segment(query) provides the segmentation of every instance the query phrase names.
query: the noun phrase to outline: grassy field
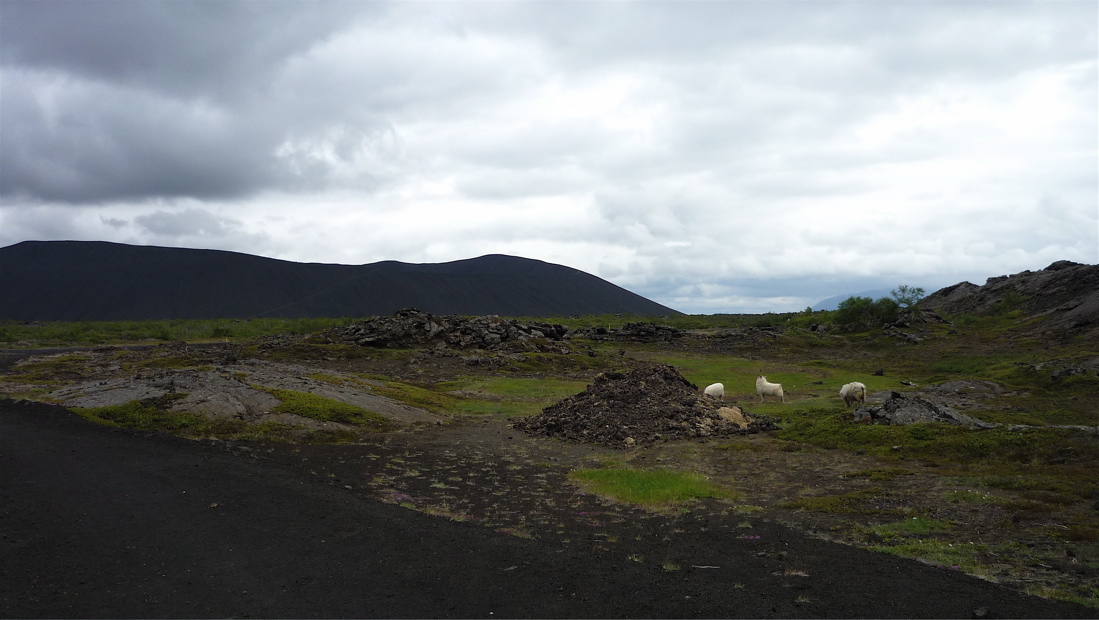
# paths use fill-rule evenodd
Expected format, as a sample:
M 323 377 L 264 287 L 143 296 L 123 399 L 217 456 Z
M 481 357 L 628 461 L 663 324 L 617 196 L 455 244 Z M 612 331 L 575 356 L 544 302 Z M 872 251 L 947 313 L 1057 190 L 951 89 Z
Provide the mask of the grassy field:
M 613 499 L 665 510 L 704 498 L 730 499 L 746 495 L 736 480 L 702 475 L 714 457 L 757 452 L 761 458 L 783 454 L 876 459 L 876 465 L 846 472 L 843 478 L 859 488 L 812 489 L 776 502 L 772 508 L 828 522 L 829 536 L 999 581 L 1007 578 L 1001 566 L 1056 566 L 1051 555 L 1070 553 L 1082 571 L 1099 571 L 1099 436 L 1067 426 L 1099 426 L 1099 376 L 1093 366 L 1099 345 L 1067 334 L 1052 340 L 1039 334 L 1042 323 L 1006 306 L 990 315 L 948 317 L 952 322 L 920 325 L 908 330 L 922 339 L 917 343 L 876 331 L 809 330 L 810 325 L 829 322 L 830 313 L 664 317 L 655 321 L 698 334 L 678 341 L 655 343 L 570 341 L 574 354 L 528 353 L 502 358 L 492 372 L 452 372 L 446 376 L 398 377 L 385 370 L 409 364 L 416 350 L 370 350 L 316 340 L 264 351 L 246 348 L 243 354 L 283 361 L 332 360 L 373 365 L 355 380 L 372 382 L 374 392 L 441 415 L 526 416 L 584 389 L 590 377 L 634 359 L 672 365 L 697 386 L 723 382 L 727 401 L 780 421 L 766 441 L 683 448 L 691 456 L 644 467 L 620 458 L 601 468 L 574 471 L 572 482 Z M 0 324 L 0 342 L 17 347 L 221 340 L 242 344 L 263 336 L 310 333 L 350 323 L 351 319 L 285 321 L 266 319 L 253 321 L 167 321 L 98 323 Z M 966 413 L 1002 427 L 981 432 L 937 423 L 898 427 L 856 424 L 838 396 L 840 386 L 857 379 L 872 392 L 907 391 L 952 382 L 993 382 L 998 391 L 969 395 L 979 406 Z M 165 403 L 134 403 L 121 407 L 78 411 L 100 423 L 184 434 L 264 441 L 302 440 L 278 425 L 252 427 L 166 410 Z M 74 353 L 19 367 L 0 378 L 42 392 L 66 377 L 79 376 L 86 358 Z M 276 392 L 285 410 L 369 427 L 379 422 L 370 412 L 348 409 L 305 393 Z M 1099 585 L 1086 579 L 1071 587 L 1036 578 L 1033 592 L 1099 607 Z M 526 319 L 561 323 L 571 327 L 615 327 L 648 319 L 618 315 L 575 318 L 539 317 Z M 117 363 L 128 370 L 193 368 L 188 360 L 168 358 L 136 361 L 120 351 Z M 758 400 L 753 383 L 760 372 L 786 388 L 786 403 Z M 964 515 L 984 515 L 993 539 L 975 541 Z M 898 486 L 922 476 L 935 490 L 910 495 Z M 346 441 L 354 438 L 317 435 L 309 440 Z M 751 337 L 719 337 L 723 332 L 756 334 Z M 344 381 L 317 373 L 314 380 Z

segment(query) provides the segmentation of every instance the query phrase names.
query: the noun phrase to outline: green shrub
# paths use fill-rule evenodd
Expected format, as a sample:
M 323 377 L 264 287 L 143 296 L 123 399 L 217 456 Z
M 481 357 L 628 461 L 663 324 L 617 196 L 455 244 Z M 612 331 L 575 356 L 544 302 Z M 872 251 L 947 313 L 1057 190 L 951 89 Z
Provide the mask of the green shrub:
M 848 331 L 858 331 L 877 328 L 896 322 L 901 307 L 896 300 L 889 298 L 881 298 L 875 301 L 867 297 L 851 297 L 841 302 L 834 314 L 833 318 L 837 326 Z
M 915 307 L 923 297 L 925 293 L 924 289 L 920 287 L 910 287 L 907 285 L 901 285 L 896 289 L 892 290 L 890 294 L 894 301 L 903 309 L 909 309 Z

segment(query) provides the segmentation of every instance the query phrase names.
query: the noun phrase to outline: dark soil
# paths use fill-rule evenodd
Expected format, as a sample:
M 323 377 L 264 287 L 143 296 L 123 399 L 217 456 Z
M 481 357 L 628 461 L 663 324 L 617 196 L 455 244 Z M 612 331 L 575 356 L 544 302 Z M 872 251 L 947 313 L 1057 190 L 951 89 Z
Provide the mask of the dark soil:
M 653 513 L 599 499 L 568 482 L 567 471 L 606 457 L 598 446 L 526 436 L 496 418 L 464 419 L 452 424 L 384 434 L 356 446 L 266 445 L 200 441 L 93 426 L 59 407 L 6 400 L 0 408 L 0 617 L 763 617 L 1093 617 L 1094 609 L 1030 596 L 950 570 L 828 542 L 802 534 L 760 514 L 743 514 L 730 504 L 706 501 L 685 512 Z

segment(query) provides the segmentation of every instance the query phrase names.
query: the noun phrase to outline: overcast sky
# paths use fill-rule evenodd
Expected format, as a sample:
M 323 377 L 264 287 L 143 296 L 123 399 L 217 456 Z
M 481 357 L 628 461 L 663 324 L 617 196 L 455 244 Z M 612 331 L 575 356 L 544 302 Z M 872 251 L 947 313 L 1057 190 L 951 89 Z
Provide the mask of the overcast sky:
M 1059 259 L 1099 264 L 1099 9 L 1096 0 L 994 1 L 454 1 L 444 2 L 156 0 L 0 1 L 0 247 L 28 240 L 72 239 L 229 250 L 294 261 L 360 264 L 384 260 L 442 262 L 501 252 L 580 268 L 675 309 L 691 313 L 792 311 L 837 294 L 909 284 L 931 291 L 958 282 L 1042 268 Z

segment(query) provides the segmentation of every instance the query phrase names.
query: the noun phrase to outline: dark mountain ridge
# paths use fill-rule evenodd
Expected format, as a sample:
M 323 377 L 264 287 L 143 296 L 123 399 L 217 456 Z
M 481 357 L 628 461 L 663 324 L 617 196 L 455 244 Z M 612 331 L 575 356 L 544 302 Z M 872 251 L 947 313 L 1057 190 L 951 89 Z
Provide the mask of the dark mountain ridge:
M 438 314 L 525 316 L 558 316 L 615 313 L 646 315 L 676 315 L 680 313 L 580 270 L 537 260 L 503 255 L 492 255 L 444 263 L 415 264 L 389 261 L 360 265 L 300 263 L 225 251 L 130 245 L 106 242 L 68 241 L 27 241 L 0 249 L 0 320 L 45 321 L 248 318 L 270 317 L 299 318 L 387 315 L 407 306 Z

